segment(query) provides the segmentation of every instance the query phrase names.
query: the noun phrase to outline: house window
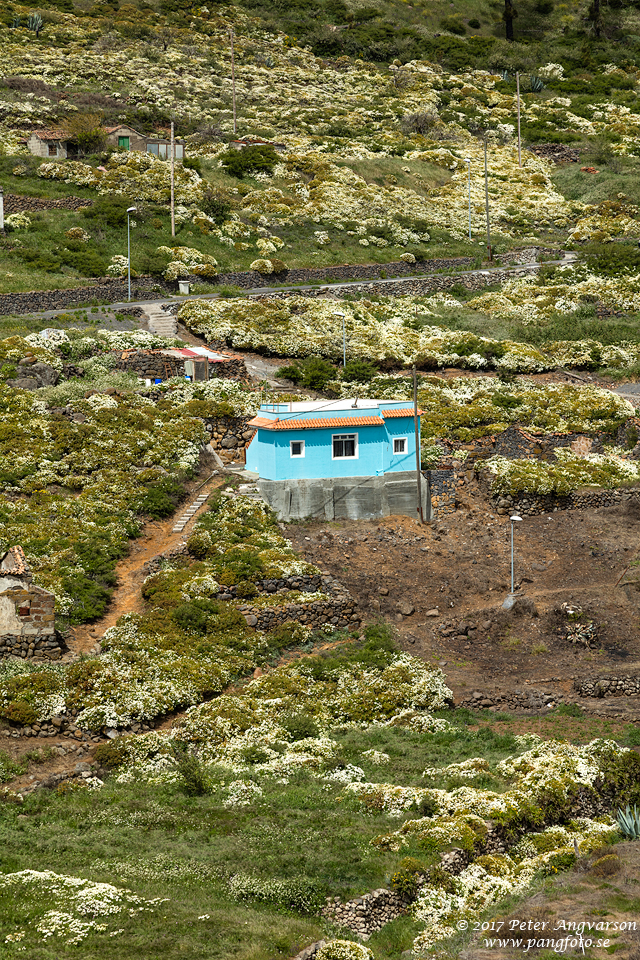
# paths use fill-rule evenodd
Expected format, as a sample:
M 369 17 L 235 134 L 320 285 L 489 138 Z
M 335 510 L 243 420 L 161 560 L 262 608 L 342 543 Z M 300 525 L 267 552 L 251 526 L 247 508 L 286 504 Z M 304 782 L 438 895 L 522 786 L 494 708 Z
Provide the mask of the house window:
M 340 434 L 332 436 L 333 459 L 343 458 L 356 459 L 358 455 L 358 451 L 357 434 Z
M 156 156 L 158 156 L 158 144 L 156 143 L 147 143 L 147 152 Z
M 57 156 L 57 144 L 53 143 L 49 143 L 48 146 L 48 156 L 53 157 Z
M 158 146 L 158 151 L 160 159 L 167 159 L 170 155 L 170 145 L 161 142 Z
M 118 136 L 118 148 L 120 148 L 128 151 L 130 148 L 130 137 L 126 136 Z
M 396 437 L 393 441 L 393 451 L 394 455 L 403 454 L 407 452 L 407 437 Z
M 290 454 L 292 458 L 304 457 L 305 453 L 305 444 L 304 440 L 299 440 L 295 441 L 290 441 Z
M 179 144 L 175 144 L 175 158 L 178 159 L 183 159 L 184 157 L 184 149 L 183 145 Z

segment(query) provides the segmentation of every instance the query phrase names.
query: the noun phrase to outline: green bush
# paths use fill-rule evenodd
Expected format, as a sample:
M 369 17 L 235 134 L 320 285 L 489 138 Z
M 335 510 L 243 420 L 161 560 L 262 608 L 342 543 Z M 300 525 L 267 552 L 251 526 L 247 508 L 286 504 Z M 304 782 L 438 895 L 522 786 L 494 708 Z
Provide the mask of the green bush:
M 100 766 L 104 767 L 111 770 L 116 769 L 122 765 L 128 758 L 127 742 L 127 738 L 121 737 L 98 745 L 94 753 L 94 758 Z
M 210 792 L 211 786 L 205 767 L 200 759 L 194 755 L 184 752 L 177 755 L 175 761 L 178 774 L 180 786 L 187 796 L 203 796 Z
M 240 150 L 230 148 L 224 153 L 220 155 L 221 162 L 227 173 L 237 178 L 241 179 L 247 174 L 255 172 L 264 172 L 271 173 L 279 158 L 278 154 L 272 146 L 256 146 L 254 147 L 247 147 Z
M 302 713 L 286 714 L 280 722 L 289 735 L 289 738 L 293 741 L 297 741 L 305 739 L 318 737 L 320 732 L 317 724 L 311 716 Z
M 585 250 L 586 265 L 595 273 L 602 276 L 615 276 L 631 272 L 636 273 L 640 268 L 640 249 L 635 245 L 613 243 L 607 244 L 598 244 L 594 243 L 588 245 Z
M 226 220 L 231 209 L 231 205 L 219 194 L 209 188 L 205 193 L 201 206 L 202 211 L 214 220 L 217 225 L 221 225 Z
M 276 372 L 277 377 L 291 380 L 297 385 L 311 389 L 322 390 L 330 380 L 336 376 L 336 370 L 329 362 L 318 357 L 311 357 L 280 368 Z
M 344 366 L 341 372 L 341 380 L 348 382 L 354 382 L 367 383 L 378 374 L 377 368 L 372 364 L 366 361 L 357 359 L 348 361 Z
M 171 515 L 175 511 L 177 504 L 184 498 L 184 487 L 169 476 L 149 485 L 146 492 L 138 504 L 137 512 L 153 519 L 160 519 Z
M 466 28 L 460 19 L 455 16 L 448 16 L 440 20 L 440 26 L 445 30 L 456 35 L 461 36 L 466 35 Z
M 207 625 L 210 617 L 219 612 L 219 605 L 213 601 L 205 599 L 199 599 L 186 602 L 177 606 L 173 612 L 173 619 L 182 629 L 205 635 L 207 631 Z
M 96 221 L 97 225 L 101 226 L 120 227 L 126 226 L 127 220 L 127 209 L 131 204 L 126 198 L 118 197 L 111 195 L 105 195 L 97 198 L 90 207 L 83 208 L 82 213 L 84 217 Z

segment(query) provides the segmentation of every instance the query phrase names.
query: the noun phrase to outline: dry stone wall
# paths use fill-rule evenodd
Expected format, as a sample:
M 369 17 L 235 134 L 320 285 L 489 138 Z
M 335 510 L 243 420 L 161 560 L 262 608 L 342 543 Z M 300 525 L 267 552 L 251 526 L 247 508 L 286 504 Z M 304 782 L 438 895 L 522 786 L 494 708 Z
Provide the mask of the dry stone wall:
M 205 422 L 205 427 L 210 436 L 210 441 L 213 448 L 223 454 L 231 455 L 246 450 L 255 434 L 255 429 L 247 426 L 250 416 L 243 417 L 228 417 L 208 418 Z
M 23 196 L 10 193 L 5 193 L 4 198 L 4 209 L 5 215 L 21 212 L 34 212 L 44 210 L 55 209 L 78 210 L 92 205 L 93 201 L 89 199 L 74 197 L 68 197 L 57 199 Z
M 575 680 L 573 686 L 580 696 L 601 698 L 605 697 L 640 696 L 640 676 L 612 676 L 596 678 L 579 678 Z
M 93 303 L 113 303 L 127 300 L 128 292 L 127 281 L 119 278 L 100 278 L 96 284 L 70 289 L 4 294 L 0 295 L 0 316 L 16 314 L 20 314 L 77 307 Z M 170 289 L 156 278 L 140 277 L 132 281 L 132 299 L 149 299 L 152 294 L 166 294 Z
M 321 914 L 357 934 L 364 940 L 370 939 L 371 934 L 379 930 L 386 924 L 406 912 L 408 901 L 396 892 L 385 888 L 381 888 L 343 904 L 339 897 L 329 899 Z
M 62 653 L 62 645 L 55 632 L 54 619 L 55 596 L 47 591 L 28 582 L 4 584 L 0 597 L 0 657 L 7 657 L 59 659 Z
M 250 627 L 267 632 L 288 621 L 294 621 L 315 629 L 327 624 L 337 628 L 357 627 L 361 622 L 356 610 L 357 604 L 342 584 L 329 575 L 321 576 L 319 587 L 313 588 L 327 594 L 327 598 L 314 600 L 307 603 L 301 597 L 292 602 L 267 607 L 249 604 L 244 604 L 237 607 Z M 283 586 L 281 595 L 285 596 L 291 588 Z M 293 578 L 290 582 L 301 581 L 305 578 Z M 293 588 L 307 592 L 312 592 L 301 587 Z
M 500 515 L 505 515 L 515 511 L 520 515 L 534 516 L 547 513 L 548 514 L 561 510 L 590 509 L 611 506 L 624 503 L 640 503 L 640 487 L 608 490 L 594 490 L 574 491 L 567 495 L 523 493 L 513 495 L 493 494 L 489 491 L 491 506 Z M 487 478 L 483 478 L 483 482 L 487 485 Z

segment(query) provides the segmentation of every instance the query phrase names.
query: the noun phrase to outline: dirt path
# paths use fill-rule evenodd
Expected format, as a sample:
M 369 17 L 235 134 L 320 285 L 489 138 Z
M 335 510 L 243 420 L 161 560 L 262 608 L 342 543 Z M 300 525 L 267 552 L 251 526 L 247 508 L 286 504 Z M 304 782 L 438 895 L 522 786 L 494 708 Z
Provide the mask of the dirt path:
M 142 610 L 140 588 L 146 576 L 144 566 L 155 557 L 185 542 L 191 530 L 191 520 L 182 532 L 174 533 L 172 529 L 178 517 L 184 513 L 186 505 L 192 502 L 198 494 L 215 490 L 223 484 L 225 477 L 216 476 L 203 483 L 199 481 L 191 484 L 187 498 L 171 517 L 165 520 L 147 523 L 141 536 L 132 543 L 128 556 L 118 563 L 116 570 L 118 582 L 105 616 L 95 623 L 79 625 L 73 629 L 69 644 L 72 655 L 94 651 L 97 643 L 109 627 L 113 626 L 122 615 Z

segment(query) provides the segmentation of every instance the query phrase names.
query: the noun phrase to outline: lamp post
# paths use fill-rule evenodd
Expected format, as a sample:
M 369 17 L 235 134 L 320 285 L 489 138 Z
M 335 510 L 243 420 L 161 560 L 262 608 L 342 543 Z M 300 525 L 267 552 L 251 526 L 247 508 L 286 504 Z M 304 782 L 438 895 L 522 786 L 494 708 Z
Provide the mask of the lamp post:
M 519 515 L 513 515 L 510 517 L 511 523 L 511 595 L 514 595 L 514 523 L 523 521 Z
M 486 134 L 485 132 L 484 141 L 484 166 L 485 188 L 486 223 L 487 229 L 487 240 L 488 258 L 490 262 L 493 258 L 492 253 L 490 227 L 489 202 L 488 181 L 487 156 L 487 141 Z
M 465 160 L 468 166 L 468 207 L 469 229 L 469 240 L 471 241 L 472 237 L 471 230 L 471 158 L 467 157 Z
M 130 243 L 130 214 L 137 211 L 137 207 L 133 206 L 128 208 L 127 209 L 127 234 L 128 256 L 127 258 L 128 262 L 128 301 L 131 302 L 131 266 Z

